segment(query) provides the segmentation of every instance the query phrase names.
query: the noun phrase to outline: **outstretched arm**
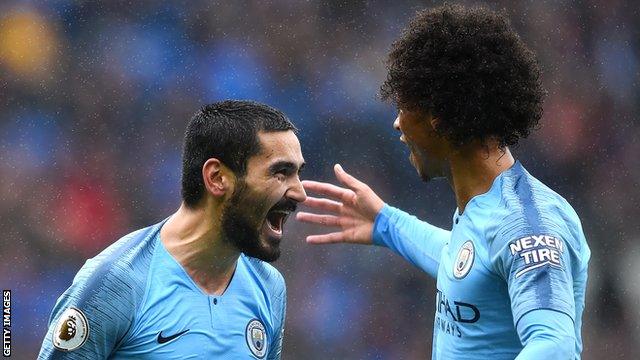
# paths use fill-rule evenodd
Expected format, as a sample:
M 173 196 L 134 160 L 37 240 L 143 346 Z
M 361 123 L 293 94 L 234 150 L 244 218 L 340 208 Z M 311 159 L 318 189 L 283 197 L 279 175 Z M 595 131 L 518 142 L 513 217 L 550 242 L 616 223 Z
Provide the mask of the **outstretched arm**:
M 421 220 L 401 210 L 385 205 L 376 218 L 374 226 L 373 239 L 374 244 L 387 247 L 436 279 L 442 250 L 445 244 L 449 241 L 450 231 L 439 228 Z
M 301 221 L 339 229 L 331 233 L 311 235 L 306 238 L 307 242 L 313 244 L 341 243 L 372 244 L 386 246 L 429 274 L 436 277 L 441 250 L 449 238 L 450 233 L 420 220 L 402 211 L 386 205 L 370 187 L 344 171 L 340 165 L 335 165 L 334 170 L 337 178 L 346 188 L 326 183 L 311 181 L 303 181 L 305 190 L 325 196 L 326 198 L 308 196 L 304 204 L 315 210 L 327 212 L 330 214 L 319 214 L 307 212 L 299 212 L 296 218 Z

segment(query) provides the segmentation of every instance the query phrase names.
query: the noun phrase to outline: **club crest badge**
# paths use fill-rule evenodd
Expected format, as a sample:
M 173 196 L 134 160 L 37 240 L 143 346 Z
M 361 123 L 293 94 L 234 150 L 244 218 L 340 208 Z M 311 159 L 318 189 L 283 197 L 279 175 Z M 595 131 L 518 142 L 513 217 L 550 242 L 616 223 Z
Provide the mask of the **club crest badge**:
M 70 307 L 63 312 L 58 321 L 52 335 L 52 342 L 55 348 L 62 351 L 72 351 L 83 346 L 89 336 L 89 324 L 83 312 L 76 308 Z
M 460 279 L 464 278 L 470 271 L 474 261 L 475 253 L 475 249 L 472 241 L 468 240 L 463 244 L 458 253 L 456 259 L 454 263 L 453 273 L 455 278 Z
M 252 354 L 257 358 L 262 359 L 266 355 L 267 349 L 267 340 L 266 331 L 264 325 L 257 319 L 253 319 L 247 324 L 246 331 L 246 341 L 249 348 Z

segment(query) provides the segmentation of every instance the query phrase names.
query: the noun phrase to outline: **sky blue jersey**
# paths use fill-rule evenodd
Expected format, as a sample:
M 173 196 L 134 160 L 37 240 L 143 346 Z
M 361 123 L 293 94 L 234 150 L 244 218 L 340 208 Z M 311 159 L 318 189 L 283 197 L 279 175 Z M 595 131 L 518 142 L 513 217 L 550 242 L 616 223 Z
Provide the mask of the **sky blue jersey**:
M 286 293 L 283 277 L 275 268 L 259 260 L 242 255 L 238 258 L 236 270 L 228 287 L 222 296 L 207 295 L 195 284 L 182 267 L 168 252 L 160 240 L 160 229 L 164 222 L 127 235 L 87 262 L 77 274 L 72 284 L 57 301 L 50 318 L 49 325 L 38 359 L 203 359 L 280 359 L 286 303 Z
M 461 215 L 456 209 L 451 232 L 433 226 L 390 206 L 386 205 L 376 219 L 373 236 L 375 244 L 386 246 L 436 278 L 437 284 L 432 359 L 529 359 L 554 358 L 579 359 L 582 348 L 581 333 L 581 318 L 584 307 L 588 262 L 590 254 L 577 214 L 565 200 L 529 174 L 518 161 L 513 167 L 498 176 L 487 193 L 472 198 Z M 555 355 L 545 352 L 545 341 L 555 341 L 559 352 Z

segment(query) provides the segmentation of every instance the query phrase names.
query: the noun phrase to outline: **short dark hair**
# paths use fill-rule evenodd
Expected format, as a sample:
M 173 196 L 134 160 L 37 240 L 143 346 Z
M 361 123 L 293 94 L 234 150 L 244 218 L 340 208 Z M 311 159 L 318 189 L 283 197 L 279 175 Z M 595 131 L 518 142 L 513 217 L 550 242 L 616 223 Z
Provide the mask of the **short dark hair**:
M 204 187 L 202 175 L 202 168 L 207 159 L 214 158 L 219 160 L 232 170 L 239 177 L 244 177 L 246 173 L 247 162 L 250 157 L 259 153 L 260 147 L 258 132 L 292 131 L 297 132 L 296 128 L 282 112 L 267 105 L 251 101 L 228 100 L 203 106 L 191 119 L 186 128 L 183 151 L 182 184 L 182 198 L 187 206 L 194 208 L 203 197 Z
M 502 147 L 516 144 L 520 138 L 526 138 L 542 117 L 542 103 L 545 93 L 540 80 L 540 72 L 534 53 L 530 51 L 512 28 L 506 16 L 481 8 L 467 8 L 459 6 L 447 5 L 418 12 L 398 40 L 393 43 L 387 62 L 388 75 L 381 88 L 382 99 L 395 103 L 401 109 L 429 112 L 441 121 L 435 130 L 454 145 L 463 145 L 478 140 L 482 142 L 490 138 L 496 138 Z

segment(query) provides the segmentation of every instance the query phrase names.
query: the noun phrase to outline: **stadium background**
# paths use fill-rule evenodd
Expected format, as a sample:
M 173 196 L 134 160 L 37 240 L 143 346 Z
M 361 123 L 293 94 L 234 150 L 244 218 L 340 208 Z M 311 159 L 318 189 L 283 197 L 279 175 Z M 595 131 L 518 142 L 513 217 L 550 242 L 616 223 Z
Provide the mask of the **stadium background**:
M 456 203 L 446 182 L 422 184 L 407 160 L 407 153 L 393 131 L 394 109 L 376 100 L 377 89 L 385 75 L 383 61 L 390 44 L 417 9 L 435 4 L 410 1 L 293 2 L 113 1 L 99 3 L 58 0 L 45 2 L 8 0 L 0 5 L 0 286 L 13 289 L 13 351 L 16 358 L 34 358 L 41 342 L 52 305 L 84 261 L 120 236 L 163 219 L 179 206 L 180 150 L 185 123 L 201 104 L 227 98 L 256 99 L 280 108 L 299 126 L 304 155 L 309 163 L 303 177 L 333 181 L 331 165 L 336 161 L 376 189 L 388 202 L 447 228 Z M 540 130 L 513 150 L 533 174 L 567 198 L 580 214 L 593 254 L 584 324 L 584 359 L 633 359 L 639 351 L 640 205 L 640 95 L 640 15 L 638 2 L 585 0 L 560 2 L 503 1 L 489 5 L 497 10 L 504 7 L 521 36 L 538 54 L 548 95 Z M 340 245 L 328 247 L 309 247 L 302 239 L 311 229 L 290 220 L 282 258 L 276 263 L 288 282 L 289 297 L 284 359 L 427 359 L 430 352 L 434 310 L 434 281 L 385 249 Z

